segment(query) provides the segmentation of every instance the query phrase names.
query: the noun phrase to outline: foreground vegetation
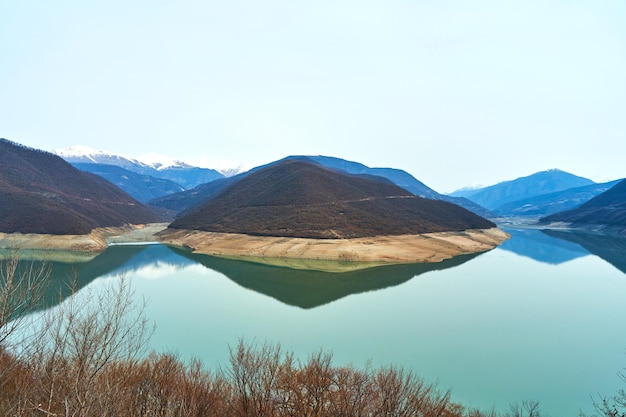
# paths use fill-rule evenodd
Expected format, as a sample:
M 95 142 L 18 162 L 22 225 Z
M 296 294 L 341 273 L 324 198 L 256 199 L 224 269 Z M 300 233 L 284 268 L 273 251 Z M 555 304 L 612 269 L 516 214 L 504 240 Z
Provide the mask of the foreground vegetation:
M 305 361 L 300 361 L 277 345 L 240 342 L 231 350 L 229 364 L 209 372 L 199 361 L 183 362 L 171 354 L 146 353 L 146 348 L 153 329 L 146 320 L 143 305 L 134 305 L 130 284 L 121 278 L 102 293 L 72 296 L 50 312 L 32 314 L 25 320 L 23 314 L 37 299 L 39 281 L 31 278 L 15 279 L 15 270 L 8 265 L 0 274 L 0 416 L 222 416 L 257 417 L 351 416 L 490 417 L 540 417 L 539 405 L 533 401 L 514 405 L 508 414 L 469 409 L 450 401 L 450 393 L 424 381 L 411 372 L 394 366 L 362 369 L 333 366 L 331 354 L 320 351 L 313 354 Z M 622 392 L 615 397 L 598 400 L 597 409 L 601 416 L 624 417 L 626 410 L 626 394 Z

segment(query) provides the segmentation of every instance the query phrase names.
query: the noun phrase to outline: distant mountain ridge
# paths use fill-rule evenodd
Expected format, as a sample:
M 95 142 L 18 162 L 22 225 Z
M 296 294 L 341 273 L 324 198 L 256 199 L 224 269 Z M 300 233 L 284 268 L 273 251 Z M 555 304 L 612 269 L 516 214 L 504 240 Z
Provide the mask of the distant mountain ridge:
M 323 238 L 349 238 L 371 236 L 425 233 L 431 232 L 488 228 L 495 227 L 493 223 L 451 203 L 419 197 L 383 178 L 340 173 L 310 161 L 295 158 L 284 160 L 257 170 L 228 185 L 215 196 L 176 219 L 169 227 L 175 229 L 186 229 L 268 236 Z
M 626 180 L 621 180 L 620 182 L 608 190 L 598 195 L 577 208 L 548 216 L 541 219 L 544 222 L 565 222 L 577 224 L 592 224 L 612 226 L 626 229 Z
M 525 177 L 521 177 L 513 180 L 501 182 L 494 185 L 479 189 L 458 191 L 451 194 L 452 196 L 465 197 L 484 207 L 497 213 L 501 210 L 513 210 L 507 204 L 515 202 L 523 202 L 541 195 L 558 192 L 568 189 L 587 186 L 596 184 L 594 182 L 586 178 L 581 177 L 556 169 L 546 171 L 538 172 Z
M 76 146 L 64 149 L 56 149 L 51 151 L 61 157 L 71 164 L 95 164 L 114 165 L 139 174 L 172 181 L 180 185 L 185 189 L 190 189 L 202 184 L 207 183 L 220 178 L 224 178 L 224 175 L 213 169 L 196 167 L 180 161 L 153 161 L 150 164 L 134 159 L 93 149 L 85 146 Z M 116 182 L 122 181 L 118 178 Z
M 160 216 L 109 182 L 96 175 L 80 171 L 56 155 L 43 151 L 30 148 L 5 139 L 0 139 L 0 232 L 12 233 L 69 234 L 85 234 L 98 227 L 121 226 L 127 224 L 141 224 L 161 221 Z
M 525 200 L 520 200 L 504 204 L 497 209 L 497 214 L 506 217 L 516 217 L 525 216 L 537 218 L 572 209 L 581 205 L 598 195 L 608 190 L 621 181 L 616 180 L 605 183 L 593 184 L 585 186 L 571 188 L 564 190 L 532 197 Z
M 84 172 L 89 172 L 100 176 L 114 184 L 141 202 L 145 203 L 151 200 L 162 196 L 184 191 L 184 187 L 173 181 L 161 178 L 156 178 L 152 176 L 139 174 L 116 165 L 111 165 L 96 163 L 73 163 L 72 165 Z

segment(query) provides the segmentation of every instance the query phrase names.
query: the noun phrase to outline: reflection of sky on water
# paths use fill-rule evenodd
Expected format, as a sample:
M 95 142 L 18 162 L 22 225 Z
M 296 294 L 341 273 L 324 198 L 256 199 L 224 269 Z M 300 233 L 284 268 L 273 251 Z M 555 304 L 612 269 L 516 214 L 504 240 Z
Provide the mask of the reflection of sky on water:
M 131 279 L 138 299 L 148 298 L 148 317 L 158 325 L 151 346 L 158 351 L 174 351 L 184 359 L 196 356 L 213 368 L 228 361 L 228 346 L 236 344 L 238 338 L 279 343 L 302 358 L 320 348 L 333 352 L 336 364 L 352 363 L 362 367 L 370 358 L 375 365 L 394 363 L 409 367 L 429 381 L 439 380 L 442 388 L 452 388 L 453 399 L 470 405 L 507 411 L 509 402 L 538 399 L 546 415 L 576 415 L 580 404 L 589 412 L 590 394 L 610 394 L 623 386 L 615 374 L 626 365 L 626 336 L 620 330 L 626 322 L 624 273 L 613 267 L 623 265 L 624 240 L 576 234 L 563 235 L 514 232 L 512 240 L 522 244 L 512 248 L 542 246 L 538 262 L 530 258 L 526 249 L 518 257 L 510 247 L 437 265 L 399 265 L 346 274 L 313 273 L 194 255 L 164 246 L 113 247 L 90 262 L 65 266 L 64 272 L 75 267 L 83 285 L 97 290 L 119 273 Z M 599 256 L 571 256 L 592 252 Z M 551 245 L 551 256 L 544 256 Z

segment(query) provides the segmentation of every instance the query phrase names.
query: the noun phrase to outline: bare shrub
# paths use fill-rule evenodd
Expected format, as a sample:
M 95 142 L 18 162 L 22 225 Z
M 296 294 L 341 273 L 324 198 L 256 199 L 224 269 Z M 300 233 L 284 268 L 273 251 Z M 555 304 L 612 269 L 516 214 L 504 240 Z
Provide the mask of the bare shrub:
M 362 370 L 349 366 L 333 367 L 331 354 L 319 350 L 303 361 L 295 360 L 292 352 L 284 352 L 279 345 L 239 342 L 230 352 L 230 362 L 216 374 L 209 373 L 198 360 L 186 364 L 173 354 L 146 354 L 146 347 L 153 330 L 145 318 L 145 302 L 135 303 L 130 283 L 121 277 L 97 293 L 88 288 L 70 297 L 55 308 L 42 314 L 43 319 L 31 325 L 30 337 L 22 338 L 29 343 L 14 351 L 0 345 L 0 415 L 25 417 L 38 416 L 214 417 L 223 416 L 250 417 L 499 417 L 495 411 L 466 410 L 461 405 L 451 402 L 449 392 L 439 390 L 435 384 L 426 383 L 412 372 L 393 366 L 374 369 L 368 365 Z M 16 265 L 9 263 L 3 273 L 0 329 L 6 341 L 20 328 L 14 321 L 30 310 L 36 300 L 15 283 L 15 276 L 21 276 Z M 597 407 L 605 417 L 624 417 L 626 394 L 622 393 L 600 402 Z M 503 417 L 540 417 L 538 402 L 527 401 L 511 407 L 511 412 Z M 38 289 L 39 280 L 48 279 L 43 271 L 26 270 L 25 288 Z
M 145 303 L 138 306 L 133 304 L 131 287 L 127 279 L 115 279 L 115 284 L 107 286 L 97 295 L 89 288 L 81 292 L 81 297 L 72 296 L 47 314 L 43 328 L 37 328 L 41 333 L 32 347 L 29 357 L 29 364 L 38 376 L 33 391 L 33 400 L 45 413 L 85 414 L 94 408 L 100 412 L 105 411 L 114 398 L 118 387 L 123 385 L 125 374 L 118 375 L 122 379 L 111 381 L 107 367 L 117 363 L 124 363 L 128 366 L 134 365 L 144 351 L 153 329 L 148 323 L 145 314 Z
M 16 249 L 12 249 L 0 265 L 0 347 L 6 346 L 11 336 L 23 328 L 27 314 L 41 306 L 50 278 L 50 269 L 45 263 L 41 265 L 20 263 L 20 252 Z

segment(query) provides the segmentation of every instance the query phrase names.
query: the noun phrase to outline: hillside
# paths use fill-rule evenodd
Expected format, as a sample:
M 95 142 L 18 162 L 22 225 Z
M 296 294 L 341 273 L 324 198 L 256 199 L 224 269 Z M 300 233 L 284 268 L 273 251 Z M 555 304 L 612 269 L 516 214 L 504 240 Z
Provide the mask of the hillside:
M 620 227 L 626 227 L 626 180 L 622 180 L 618 184 L 601 194 L 593 198 L 578 208 L 558 213 L 541 219 L 544 222 L 566 222 L 578 224 L 597 224 Z
M 450 194 L 451 196 L 460 197 L 465 197 L 478 204 L 490 210 L 497 212 L 500 207 L 508 203 L 527 200 L 543 194 L 556 192 L 576 187 L 580 187 L 595 184 L 591 180 L 581 177 L 556 169 L 546 171 L 538 172 L 531 175 L 500 183 L 487 187 L 471 190 L 464 190 Z
M 316 164 L 295 159 L 283 161 L 258 170 L 239 180 L 213 198 L 179 218 L 169 226 L 174 229 L 191 229 L 216 232 L 248 234 L 252 235 L 319 238 L 349 238 L 370 236 L 412 234 L 473 229 L 492 228 L 494 224 L 458 206 L 442 201 L 416 197 L 406 190 L 385 179 L 342 174 L 322 167 Z
M 182 186 L 170 180 L 155 177 L 148 175 L 143 175 L 123 168 L 119 166 L 113 165 L 90 163 L 73 163 L 75 167 L 82 171 L 93 173 L 105 179 L 114 184 L 139 201 L 144 203 L 159 197 L 185 191 Z
M 59 157 L 49 153 L 25 147 L 4 139 L 0 139 L 0 232 L 11 233 L 72 234 L 85 234 L 98 227 L 119 226 L 126 224 L 135 224 L 157 222 L 161 220 L 159 216 L 112 184 L 98 176 L 80 171 Z
M 297 156 L 286 158 L 302 158 L 316 162 L 327 167 L 351 174 L 357 174 L 372 175 L 386 178 L 395 184 L 409 191 L 414 195 L 430 199 L 449 201 L 483 217 L 495 217 L 494 213 L 467 198 L 450 196 L 439 193 L 418 180 L 407 172 L 403 170 L 392 168 L 371 168 L 359 163 L 345 160 L 339 158 L 324 156 Z
M 537 217 L 541 217 L 575 208 L 583 204 L 598 195 L 606 191 L 617 184 L 621 180 L 611 181 L 611 182 L 595 184 L 558 191 L 504 204 L 497 208 L 497 214 L 504 217 L 516 217 L 520 216 Z
M 452 197 L 440 194 L 427 186 L 403 170 L 388 168 L 370 168 L 362 164 L 337 158 L 324 156 L 290 156 L 281 160 L 255 168 L 249 171 L 232 177 L 215 180 L 209 183 L 200 185 L 196 188 L 178 193 L 157 198 L 149 202 L 150 205 L 165 213 L 171 213 L 172 218 L 176 213 L 185 213 L 218 194 L 224 189 L 252 173 L 283 161 L 292 160 L 309 161 L 337 171 L 350 174 L 385 178 L 415 195 L 431 199 L 447 201 L 459 205 L 476 214 L 483 217 L 495 217 L 495 214 L 468 199 L 460 197 Z

